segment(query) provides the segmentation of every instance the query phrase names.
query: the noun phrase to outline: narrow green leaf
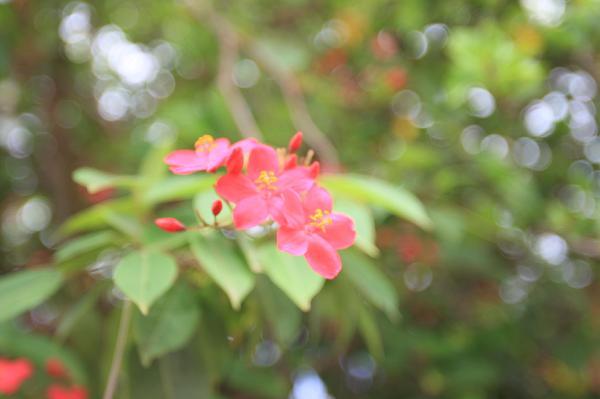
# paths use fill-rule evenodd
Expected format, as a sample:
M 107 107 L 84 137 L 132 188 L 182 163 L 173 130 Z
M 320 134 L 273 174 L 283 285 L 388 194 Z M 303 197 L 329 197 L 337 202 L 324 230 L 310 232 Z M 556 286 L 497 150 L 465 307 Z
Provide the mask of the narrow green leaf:
M 130 188 L 136 184 L 136 180 L 134 176 L 114 175 L 91 168 L 84 167 L 76 170 L 73 174 L 73 180 L 79 184 L 85 186 L 89 193 L 93 194 L 107 188 L 118 187 Z
M 108 226 L 105 216 L 107 212 L 118 212 L 131 214 L 135 214 L 136 207 L 131 197 L 126 197 L 102 202 L 102 203 L 88 208 L 76 214 L 68 219 L 60 228 L 60 234 L 67 235 L 100 228 Z
M 269 243 L 263 245 L 258 249 L 262 267 L 267 276 L 303 311 L 308 311 L 313 297 L 320 291 L 324 283 L 324 279 L 321 277 L 310 268 L 303 257 L 297 257 L 282 252 L 277 249 L 274 243 Z
M 162 178 L 169 172 L 163 160 L 166 155 L 172 150 L 174 142 L 173 138 L 168 138 L 157 143 L 153 144 L 146 154 L 140 167 L 139 174 L 144 181 L 145 185 L 154 183 Z
M 376 321 L 374 317 L 364 305 L 363 305 L 358 308 L 359 313 L 358 326 L 361 334 L 371 355 L 377 359 L 383 359 L 383 345 L 381 335 Z
M 193 335 L 199 320 L 199 309 L 191 289 L 186 284 L 176 284 L 166 295 L 156 302 L 147 316 L 136 314 L 133 325 L 133 332 L 142 362 L 146 367 L 155 359 L 165 354 L 183 347 Z
M 110 245 L 115 242 L 116 234 L 110 231 L 102 231 L 88 234 L 70 240 L 60 247 L 55 254 L 55 261 L 60 263 L 67 261 L 87 253 Z
M 423 206 L 419 199 L 407 190 L 399 186 L 392 185 L 379 179 L 368 176 L 355 175 L 351 174 L 337 175 L 330 174 L 322 176 L 321 181 L 324 186 L 333 192 L 336 196 L 353 199 L 367 203 L 369 205 L 379 206 L 385 209 L 391 213 L 409 220 L 423 228 L 428 229 L 432 228 L 432 223 Z
M 342 254 L 343 264 L 343 273 L 348 276 L 351 281 L 367 300 L 375 306 L 386 313 L 390 319 L 396 320 L 398 316 L 398 294 L 390 280 L 373 264 L 371 260 L 356 252 L 347 251 Z
M 85 293 L 75 304 L 64 313 L 59 322 L 55 332 L 55 336 L 60 342 L 64 341 L 81 318 L 91 311 L 100 296 L 106 290 L 106 284 L 101 283 L 94 286 L 90 291 Z
M 255 281 L 254 275 L 249 271 L 243 259 L 237 252 L 232 242 L 215 234 L 211 234 L 205 236 L 195 235 L 190 237 L 190 242 L 193 253 L 203 269 L 226 293 L 234 309 L 239 309 L 242 301 L 250 292 L 253 289 Z
M 172 176 L 152 186 L 144 195 L 144 203 L 148 205 L 154 205 L 162 202 L 166 202 L 176 200 L 187 199 L 200 192 L 208 190 L 212 188 L 218 176 L 210 174 L 205 175 Z
M 147 314 L 152 304 L 168 290 L 175 281 L 177 274 L 177 266 L 175 260 L 170 256 L 159 252 L 151 251 L 134 251 L 123 258 L 116 267 L 113 278 L 118 288 L 122 290 L 127 297 L 137 304 L 143 314 Z
M 40 304 L 56 292 L 63 282 L 63 277 L 61 273 L 53 269 L 40 269 L 38 270 L 30 270 L 17 272 L 9 274 L 0 278 L 0 322 L 10 319 Z
M 337 212 L 345 213 L 353 219 L 355 223 L 355 227 L 357 235 L 355 244 L 358 248 L 370 256 L 375 257 L 379 255 L 379 250 L 375 244 L 375 224 L 370 209 L 364 204 L 349 200 L 343 199 L 335 201 L 334 210 Z

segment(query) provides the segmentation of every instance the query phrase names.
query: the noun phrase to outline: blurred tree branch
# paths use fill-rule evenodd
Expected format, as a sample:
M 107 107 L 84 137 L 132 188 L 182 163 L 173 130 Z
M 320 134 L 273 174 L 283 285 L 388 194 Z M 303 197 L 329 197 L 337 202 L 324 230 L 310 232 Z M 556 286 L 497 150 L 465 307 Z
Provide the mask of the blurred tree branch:
M 315 123 L 311 116 L 306 103 L 300 83 L 294 74 L 284 69 L 268 54 L 260 46 L 254 39 L 248 36 L 242 36 L 228 20 L 220 15 L 212 6 L 211 1 L 187 0 L 185 2 L 194 16 L 201 21 L 208 22 L 215 32 L 219 41 L 220 49 L 218 84 L 227 101 L 236 123 L 243 134 L 255 137 L 260 137 L 260 133 L 250 109 L 241 92 L 237 89 L 232 80 L 233 65 L 237 57 L 239 49 L 246 50 L 273 78 L 279 87 L 286 103 L 295 128 L 304 132 L 306 142 L 315 149 L 321 160 L 326 164 L 335 168 L 339 163 L 337 151 L 331 142 Z

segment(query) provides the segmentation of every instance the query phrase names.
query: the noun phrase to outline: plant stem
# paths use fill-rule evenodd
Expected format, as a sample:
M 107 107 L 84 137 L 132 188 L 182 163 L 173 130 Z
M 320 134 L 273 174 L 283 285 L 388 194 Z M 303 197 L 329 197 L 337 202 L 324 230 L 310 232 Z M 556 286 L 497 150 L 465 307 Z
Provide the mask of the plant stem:
M 128 335 L 129 325 L 131 320 L 132 306 L 130 301 L 125 301 L 122 311 L 119 326 L 118 334 L 108 379 L 103 397 L 103 399 L 112 399 L 116 388 L 122 364 L 123 357 Z

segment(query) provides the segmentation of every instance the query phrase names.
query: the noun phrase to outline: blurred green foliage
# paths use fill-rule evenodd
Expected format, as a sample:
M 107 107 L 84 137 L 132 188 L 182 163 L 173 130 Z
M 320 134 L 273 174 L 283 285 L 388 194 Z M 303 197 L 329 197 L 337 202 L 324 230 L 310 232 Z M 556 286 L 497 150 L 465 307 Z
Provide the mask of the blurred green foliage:
M 592 0 L 364 1 L 249 0 L 236 2 L 129 0 L 88 2 L 0 0 L 0 251 L 0 356 L 29 356 L 40 370 L 24 392 L 31 398 L 44 382 L 42 368 L 49 356 L 61 358 L 77 382 L 86 384 L 94 398 L 104 391 L 123 307 L 122 294 L 109 281 L 119 260 L 137 247 L 170 253 L 179 265 L 179 276 L 164 296 L 157 299 L 145 317 L 134 307 L 117 396 L 121 398 L 326 398 L 325 391 L 335 398 L 592 398 L 600 395 L 600 299 L 598 290 L 600 165 L 597 82 L 600 77 L 600 1 Z M 263 239 L 247 241 L 195 234 L 168 235 L 152 226 L 154 216 L 173 216 L 189 223 L 211 203 L 212 176 L 170 177 L 161 159 L 171 148 L 188 148 L 204 132 L 237 140 L 257 127 L 267 143 L 283 147 L 294 131 L 301 129 L 327 169 L 341 169 L 331 161 L 336 155 L 347 174 L 325 176 L 322 181 L 359 226 L 358 246 L 343 253 L 345 269 L 337 280 L 323 283 L 289 256 L 273 262 L 280 255 Z

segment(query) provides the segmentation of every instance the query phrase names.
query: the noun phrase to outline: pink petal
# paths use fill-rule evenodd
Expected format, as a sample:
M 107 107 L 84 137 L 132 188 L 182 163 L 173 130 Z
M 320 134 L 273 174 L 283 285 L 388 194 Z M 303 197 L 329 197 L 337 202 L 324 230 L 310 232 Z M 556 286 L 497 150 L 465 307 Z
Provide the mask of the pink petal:
M 246 198 L 257 195 L 257 190 L 254 184 L 246 175 L 238 174 L 227 174 L 219 178 L 215 186 L 215 189 L 218 194 L 229 201 L 236 203 Z
M 229 140 L 225 139 L 217 139 L 215 142 L 215 147 L 210 151 L 208 155 L 207 168 L 208 171 L 213 172 L 220 167 L 224 165 L 230 153 Z
M 248 175 L 253 181 L 259 176 L 261 171 L 270 171 L 278 173 L 279 169 L 279 163 L 276 151 L 270 147 L 262 145 L 253 149 L 250 155 L 248 165 Z
M 266 221 L 269 216 L 267 205 L 264 200 L 260 195 L 253 195 L 255 196 L 248 197 L 240 201 L 234 208 L 233 217 L 236 228 L 241 229 L 247 229 L 258 225 Z
M 277 246 L 279 250 L 285 252 L 289 253 L 293 255 L 300 256 L 305 254 L 308 248 L 308 242 L 307 237 L 303 229 L 296 229 L 285 227 L 281 227 L 277 232 Z
M 269 202 L 270 204 L 270 213 L 274 220 L 282 226 L 295 227 L 304 227 L 305 221 L 305 215 L 300 196 L 292 190 L 287 189 L 280 192 L 277 196 L 270 198 Z
M 341 259 L 337 251 L 322 238 L 316 235 L 311 235 L 307 251 L 305 254 L 306 259 L 311 268 L 320 275 L 327 279 L 333 279 L 340 272 L 342 267 L 341 263 Z
M 243 150 L 244 155 L 249 155 L 250 153 L 253 149 L 263 145 L 255 139 L 253 138 L 248 138 L 239 141 L 233 144 L 231 148 L 233 149 L 237 148 L 241 148 L 242 152 Z
M 332 207 L 332 199 L 330 194 L 324 188 L 314 185 L 306 194 L 304 205 L 305 210 L 308 215 L 312 215 L 317 209 L 321 209 L 323 211 L 331 211 Z
M 307 191 L 311 189 L 315 184 L 314 179 L 310 177 L 307 167 L 296 167 L 289 170 L 284 171 L 278 178 L 277 185 L 281 190 L 286 188 L 294 190 L 298 193 L 302 193 Z
M 356 234 L 354 222 L 351 218 L 344 214 L 338 213 L 334 213 L 330 215 L 332 222 L 331 224 L 326 226 L 324 231 L 317 231 L 334 249 L 343 249 L 352 246 L 356 238 Z
M 189 174 L 198 171 L 206 170 L 207 166 L 207 157 L 196 154 L 196 152 L 192 150 L 176 150 L 167 155 L 164 160 L 165 163 L 170 166 L 170 170 L 174 173 L 179 174 Z

